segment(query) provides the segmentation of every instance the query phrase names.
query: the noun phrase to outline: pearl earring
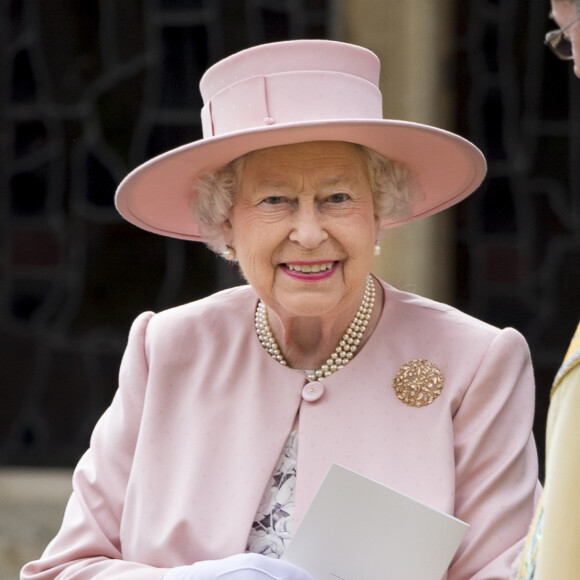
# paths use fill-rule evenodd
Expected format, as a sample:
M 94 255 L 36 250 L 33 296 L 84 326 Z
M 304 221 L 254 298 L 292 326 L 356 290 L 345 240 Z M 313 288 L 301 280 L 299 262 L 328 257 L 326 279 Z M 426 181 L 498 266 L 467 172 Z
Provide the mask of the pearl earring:
M 225 246 L 224 251 L 223 249 L 222 255 L 225 259 L 231 261 L 235 260 L 236 256 L 236 252 L 235 249 L 229 246 Z
M 375 256 L 379 256 L 381 252 L 381 247 L 379 243 L 376 243 L 374 247 L 374 254 Z

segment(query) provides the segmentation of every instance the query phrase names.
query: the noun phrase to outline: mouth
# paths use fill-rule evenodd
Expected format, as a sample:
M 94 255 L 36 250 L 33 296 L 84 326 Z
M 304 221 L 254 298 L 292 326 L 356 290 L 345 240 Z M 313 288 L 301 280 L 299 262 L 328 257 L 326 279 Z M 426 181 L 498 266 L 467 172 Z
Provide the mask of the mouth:
M 320 282 L 332 277 L 339 267 L 340 261 L 329 261 L 321 262 L 301 262 L 285 263 L 281 264 L 282 270 L 286 275 L 295 280 L 303 282 Z
M 304 274 L 317 274 L 323 272 L 329 271 L 335 266 L 336 262 L 330 261 L 331 262 L 311 263 L 288 263 L 284 264 L 284 267 L 291 271 Z

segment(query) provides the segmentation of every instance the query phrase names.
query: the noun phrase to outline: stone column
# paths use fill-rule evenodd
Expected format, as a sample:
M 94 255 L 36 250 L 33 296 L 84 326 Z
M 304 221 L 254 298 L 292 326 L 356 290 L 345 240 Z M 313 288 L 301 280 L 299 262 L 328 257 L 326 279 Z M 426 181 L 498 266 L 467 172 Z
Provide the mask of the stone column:
M 453 7 L 451 0 L 339 0 L 339 9 L 337 13 L 337 34 L 340 39 L 367 47 L 378 55 L 382 62 L 381 83 L 384 117 L 430 124 L 449 130 L 454 103 L 452 71 Z M 381 277 L 398 288 L 407 289 L 438 300 L 452 301 L 454 285 L 453 209 L 442 214 L 384 232 L 381 256 L 376 259 L 374 271 Z

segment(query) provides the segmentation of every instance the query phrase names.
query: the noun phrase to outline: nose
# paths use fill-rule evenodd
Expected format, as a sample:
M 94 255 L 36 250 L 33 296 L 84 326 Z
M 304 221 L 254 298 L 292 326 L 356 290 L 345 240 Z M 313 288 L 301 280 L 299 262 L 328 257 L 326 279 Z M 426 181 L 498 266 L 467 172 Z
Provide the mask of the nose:
M 300 204 L 293 216 L 293 220 L 292 229 L 288 238 L 293 242 L 308 250 L 315 249 L 328 239 L 328 233 L 323 222 L 323 217 L 314 204 L 305 206 Z

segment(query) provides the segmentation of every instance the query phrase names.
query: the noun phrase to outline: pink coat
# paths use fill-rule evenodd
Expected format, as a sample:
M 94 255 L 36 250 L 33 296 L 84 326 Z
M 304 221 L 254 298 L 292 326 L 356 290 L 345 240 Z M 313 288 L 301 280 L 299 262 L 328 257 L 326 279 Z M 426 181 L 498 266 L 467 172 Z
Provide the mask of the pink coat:
M 74 489 L 61 530 L 40 560 L 25 565 L 22 579 L 76 578 L 160 580 L 166 568 L 243 552 L 260 499 L 299 410 L 300 414 L 295 523 L 299 524 L 331 462 L 342 464 L 470 523 L 471 528 L 449 570 L 448 580 L 507 579 L 533 514 L 538 485 L 536 451 L 531 432 L 534 409 L 534 382 L 527 344 L 514 329 L 499 330 L 449 307 L 384 285 L 385 305 L 378 326 L 365 346 L 346 367 L 326 380 L 325 396 L 313 403 L 302 400 L 304 373 L 280 366 L 264 351 L 255 334 L 253 321 L 257 298 L 251 287 L 232 289 L 159 314 L 144 313 L 134 322 L 120 372 L 120 386 L 112 404 L 96 426 L 89 450 L 80 461 L 74 476 Z M 402 364 L 419 357 L 436 364 L 445 375 L 441 396 L 422 408 L 407 406 L 398 399 L 391 383 Z

